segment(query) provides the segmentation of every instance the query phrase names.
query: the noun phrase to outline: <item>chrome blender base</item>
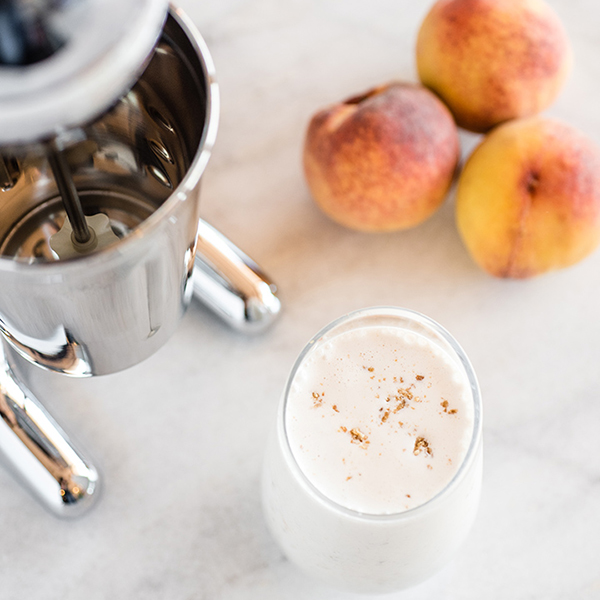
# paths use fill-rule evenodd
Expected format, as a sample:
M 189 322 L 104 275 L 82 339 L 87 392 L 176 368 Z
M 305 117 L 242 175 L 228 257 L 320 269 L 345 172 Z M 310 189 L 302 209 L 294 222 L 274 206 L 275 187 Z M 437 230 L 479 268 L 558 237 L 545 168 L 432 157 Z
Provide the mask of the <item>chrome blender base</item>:
M 26 485 L 40 502 L 56 516 L 69 518 L 78 516 L 85 512 L 94 504 L 99 492 L 99 478 L 98 471 L 75 445 L 15 372 L 8 359 L 9 352 L 0 341 L 0 453 L 4 462 Z
M 40 401 L 29 389 L 16 372 L 10 359 L 15 352 L 0 340 L 0 455 L 4 462 L 50 512 L 63 519 L 81 516 L 94 505 L 100 490 L 100 477 L 97 469 L 56 422 Z M 249 334 L 262 332 L 276 320 L 281 309 L 276 287 L 255 262 L 219 232 L 204 221 L 199 221 L 198 246 L 192 278 L 193 295 L 235 330 Z

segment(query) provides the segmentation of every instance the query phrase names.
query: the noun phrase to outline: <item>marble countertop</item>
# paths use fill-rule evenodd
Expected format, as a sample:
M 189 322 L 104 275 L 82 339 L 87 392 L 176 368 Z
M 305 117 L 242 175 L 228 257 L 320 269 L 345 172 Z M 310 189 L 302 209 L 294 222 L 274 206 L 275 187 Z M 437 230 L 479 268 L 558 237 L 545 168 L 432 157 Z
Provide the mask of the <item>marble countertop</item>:
M 301 171 L 300 154 L 307 120 L 318 108 L 393 79 L 416 80 L 413 51 L 417 27 L 431 3 L 406 0 L 187 0 L 180 2 L 204 34 L 216 64 L 222 99 L 220 135 L 202 185 L 203 216 L 256 259 L 279 285 L 285 309 L 278 323 L 266 334 L 250 338 L 231 331 L 198 305 L 191 306 L 174 338 L 148 361 L 118 375 L 79 381 L 43 376 L 43 395 L 58 421 L 90 450 L 104 475 L 103 497 L 90 513 L 76 521 L 60 521 L 43 510 L 3 467 L 0 471 L 0 600 L 58 600 L 124 598 L 131 600 L 340 600 L 355 597 L 333 591 L 305 577 L 284 559 L 264 526 L 259 497 L 259 479 L 265 442 L 288 371 L 305 342 L 323 325 L 346 312 L 371 305 L 398 305 L 421 311 L 445 325 L 466 349 L 478 374 L 484 398 L 484 486 L 479 514 L 470 538 L 452 563 L 428 582 L 396 596 L 405 600 L 588 600 L 600 598 L 600 251 L 571 269 L 524 282 L 494 280 L 479 270 L 469 258 L 455 230 L 452 196 L 432 219 L 407 233 L 368 235 L 346 230 L 328 220 L 311 202 Z M 548 113 L 574 124 L 600 144 L 600 6 L 593 0 L 550 0 L 567 27 L 575 52 L 574 70 L 560 98 Z M 478 136 L 462 134 L 463 152 L 468 154 Z

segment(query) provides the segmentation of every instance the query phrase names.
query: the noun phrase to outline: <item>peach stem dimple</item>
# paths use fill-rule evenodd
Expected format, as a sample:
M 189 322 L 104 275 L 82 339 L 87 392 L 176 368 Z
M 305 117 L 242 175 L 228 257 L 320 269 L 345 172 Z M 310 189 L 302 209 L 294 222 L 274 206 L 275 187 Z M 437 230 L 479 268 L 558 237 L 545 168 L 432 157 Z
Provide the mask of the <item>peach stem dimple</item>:
M 351 105 L 360 104 L 365 101 L 383 92 L 388 86 L 378 86 L 362 94 L 351 97 L 344 101 L 343 104 L 347 105 Z
M 530 172 L 527 177 L 526 185 L 527 191 L 530 195 L 534 195 L 538 187 L 540 182 L 540 178 L 538 173 L 534 172 Z

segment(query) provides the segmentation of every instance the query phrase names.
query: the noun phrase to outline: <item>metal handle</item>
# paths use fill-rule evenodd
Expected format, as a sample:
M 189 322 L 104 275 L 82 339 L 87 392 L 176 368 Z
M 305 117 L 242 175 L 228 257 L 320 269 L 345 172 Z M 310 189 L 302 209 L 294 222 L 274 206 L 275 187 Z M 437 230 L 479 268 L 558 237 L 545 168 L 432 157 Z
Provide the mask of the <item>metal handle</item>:
M 99 484 L 97 469 L 74 446 L 65 433 L 41 404 L 16 375 L 8 362 L 3 345 L 0 341 L 0 452 L 5 461 L 50 511 L 61 517 L 76 517 L 92 505 L 98 494 Z
M 277 287 L 262 271 L 257 264 L 217 230 L 201 219 L 199 223 L 197 250 L 192 280 L 194 295 L 233 328 L 246 333 L 260 332 L 270 326 L 280 313 L 281 303 L 277 295 Z

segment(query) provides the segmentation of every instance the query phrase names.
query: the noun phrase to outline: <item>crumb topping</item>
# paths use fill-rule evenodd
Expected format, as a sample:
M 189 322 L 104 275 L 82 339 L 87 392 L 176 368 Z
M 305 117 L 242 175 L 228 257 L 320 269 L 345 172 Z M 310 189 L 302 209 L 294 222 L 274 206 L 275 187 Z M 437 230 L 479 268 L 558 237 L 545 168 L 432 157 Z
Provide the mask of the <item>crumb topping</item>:
M 428 441 L 423 437 L 419 436 L 415 441 L 413 452 L 414 455 L 418 455 L 424 451 L 428 456 L 433 456 L 433 453 Z
M 323 402 L 323 399 L 324 393 L 320 394 L 317 392 L 312 391 L 312 395 L 313 401 L 313 406 L 316 407 L 321 406 Z
M 444 410 L 444 413 L 451 414 L 455 414 L 458 412 L 457 409 L 448 409 L 449 405 L 448 401 L 446 400 L 444 400 L 440 403 Z
M 369 444 L 368 436 L 361 431 L 357 427 L 350 430 L 351 439 L 351 443 L 365 444 Z

